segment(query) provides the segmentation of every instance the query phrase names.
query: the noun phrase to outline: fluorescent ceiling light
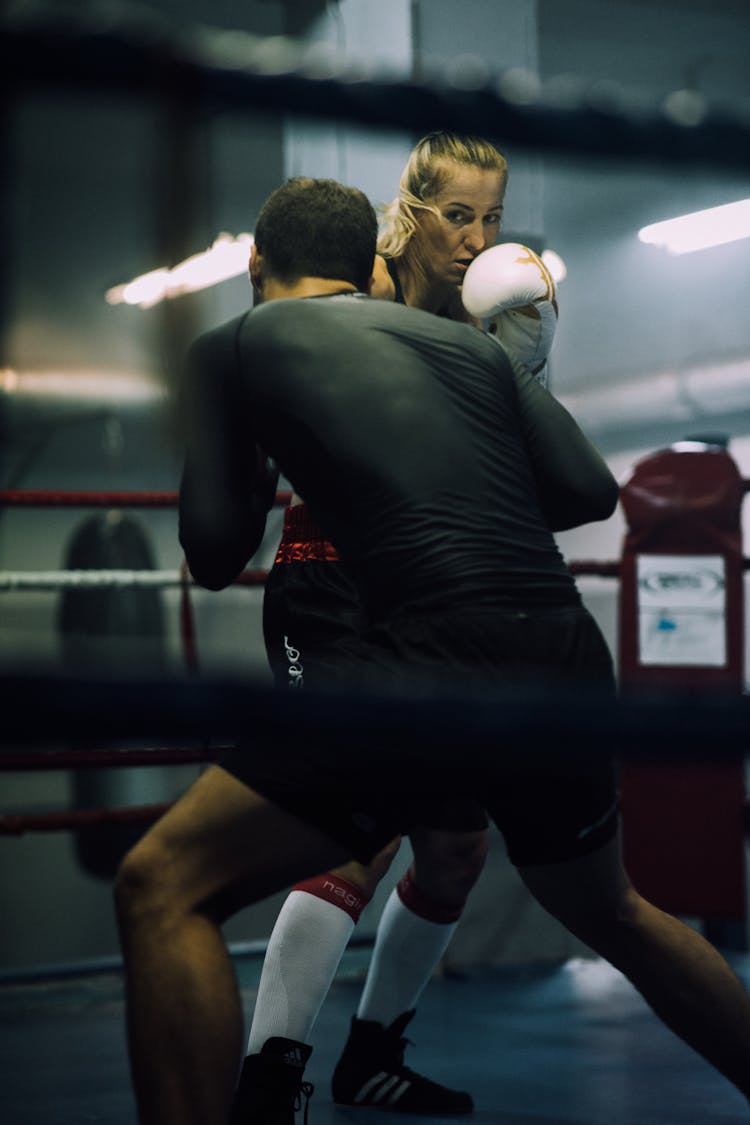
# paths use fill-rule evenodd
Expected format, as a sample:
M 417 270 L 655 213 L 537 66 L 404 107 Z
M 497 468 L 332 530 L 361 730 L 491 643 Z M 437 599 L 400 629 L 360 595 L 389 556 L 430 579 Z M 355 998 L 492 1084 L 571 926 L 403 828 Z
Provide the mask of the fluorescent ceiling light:
M 647 226 L 641 229 L 638 236 L 641 241 L 664 249 L 673 254 L 682 254 L 750 237 L 750 198 L 738 202 L 692 213 Z
M 107 291 L 106 296 L 108 303 L 135 305 L 148 309 L 163 300 L 209 287 L 247 272 L 250 250 L 253 244 L 252 234 L 243 233 L 235 237 L 222 232 L 215 240 L 209 249 L 192 256 L 171 269 L 164 268 L 152 271 Z
M 144 374 L 110 371 L 42 371 L 21 372 L 7 368 L 0 370 L 0 395 L 4 394 L 16 399 L 30 400 L 51 398 L 58 399 L 119 403 L 150 403 L 164 398 L 166 394 L 165 388 L 152 377 Z

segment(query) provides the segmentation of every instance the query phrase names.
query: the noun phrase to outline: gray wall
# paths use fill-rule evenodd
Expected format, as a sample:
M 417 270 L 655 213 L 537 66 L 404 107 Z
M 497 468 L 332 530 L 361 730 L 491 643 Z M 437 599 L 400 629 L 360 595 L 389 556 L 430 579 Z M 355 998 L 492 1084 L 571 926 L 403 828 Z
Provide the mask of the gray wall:
M 2 487 L 156 489 L 177 487 L 180 458 L 171 400 L 181 355 L 193 334 L 242 310 L 250 298 L 245 278 L 147 311 L 106 305 L 106 288 L 207 246 L 219 231 L 251 231 L 262 200 L 284 176 L 299 171 L 341 177 L 366 189 L 376 204 L 390 198 L 413 136 L 264 116 L 219 116 L 190 129 L 178 106 L 145 104 L 137 98 L 93 98 L 25 96 L 14 109 L 7 145 L 12 173 L 5 199 L 12 238 L 5 257 L 11 282 L 3 321 L 1 366 L 17 372 L 19 391 L 0 391 Z M 641 455 L 696 428 L 724 428 L 744 475 L 750 477 L 750 336 L 748 242 L 674 259 L 637 242 L 636 229 L 648 221 L 750 195 L 748 180 L 707 169 L 673 170 L 642 163 L 575 161 L 508 149 L 511 177 L 506 230 L 539 236 L 563 255 L 570 274 L 560 288 L 560 322 L 551 366 L 552 388 L 585 424 L 621 478 Z M 338 44 L 350 57 L 374 53 L 380 62 L 402 69 L 447 66 L 463 53 L 475 53 L 497 68 L 521 65 L 547 80 L 570 73 L 620 96 L 653 100 L 686 83 L 737 106 L 750 104 L 747 69 L 750 26 L 746 3 L 612 0 L 392 0 L 376 6 L 361 0 L 307 3 L 154 0 L 147 6 L 170 17 L 271 35 L 287 33 Z M 70 833 L 0 839 L 0 966 L 22 966 L 116 953 L 108 882 L 83 870 Z M 494 837 L 491 865 L 450 953 L 454 961 L 563 956 L 574 948 L 527 900 Z M 260 590 L 236 589 L 217 594 L 193 593 L 202 670 L 267 676 L 260 634 Z M 0 594 L 0 668 L 70 666 L 70 652 L 58 628 L 59 595 L 52 593 Z M 0 570 L 57 570 L 86 513 L 79 510 L 0 510 Z M 2 812 L 65 807 L 82 798 L 75 777 L 63 773 L 2 775 Z M 185 768 L 123 774 L 114 793 L 111 773 L 95 779 L 101 801 L 166 800 L 181 790 L 197 771 Z M 619 512 L 609 521 L 559 537 L 567 558 L 616 558 L 624 526 Z M 133 514 L 152 546 L 156 568 L 175 569 L 181 562 L 173 511 L 138 511 Z M 164 635 L 138 656 L 180 671 L 184 666 L 176 592 L 162 593 Z M 616 649 L 616 590 L 608 580 L 583 579 L 583 594 Z M 231 938 L 254 940 L 268 933 L 280 896 L 230 923 Z M 88 661 L 133 658 L 124 640 L 106 636 L 89 649 Z M 277 510 L 255 565 L 270 564 L 280 528 Z M 370 933 L 395 874 L 383 887 L 359 928 Z

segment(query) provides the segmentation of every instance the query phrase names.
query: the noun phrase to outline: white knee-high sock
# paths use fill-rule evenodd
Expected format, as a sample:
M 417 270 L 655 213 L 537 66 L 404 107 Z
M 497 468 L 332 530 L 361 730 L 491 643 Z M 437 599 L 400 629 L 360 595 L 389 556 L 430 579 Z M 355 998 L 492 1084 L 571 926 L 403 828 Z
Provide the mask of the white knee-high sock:
M 270 938 L 263 966 L 247 1047 L 247 1054 L 259 1053 L 266 1039 L 277 1036 L 307 1043 L 314 1023 L 360 913 L 367 901 L 356 886 L 329 873 L 297 885 L 284 902 Z
M 456 928 L 461 911 L 444 909 L 427 901 L 415 888 L 411 869 L 402 879 L 387 900 L 378 926 L 375 945 L 357 1014 L 357 1018 L 376 1021 L 387 1027 L 401 1014 L 415 1007 L 423 990 L 443 955 Z

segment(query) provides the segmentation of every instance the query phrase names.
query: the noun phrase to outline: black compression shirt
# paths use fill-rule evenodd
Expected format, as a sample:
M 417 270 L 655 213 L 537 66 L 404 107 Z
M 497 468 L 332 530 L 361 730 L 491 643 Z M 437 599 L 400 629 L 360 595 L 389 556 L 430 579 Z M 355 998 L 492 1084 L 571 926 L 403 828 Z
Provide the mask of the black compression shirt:
M 350 566 L 373 615 L 432 612 L 445 606 L 567 604 L 579 598 L 551 532 L 610 516 L 617 501 L 617 482 L 567 412 L 528 374 L 514 368 L 500 345 L 474 328 L 396 304 L 352 295 L 270 302 L 200 338 L 192 348 L 186 379 L 189 432 L 180 503 L 180 538 L 196 580 L 216 589 L 233 579 L 259 544 L 262 525 L 248 500 L 256 475 L 255 442 L 270 454 Z

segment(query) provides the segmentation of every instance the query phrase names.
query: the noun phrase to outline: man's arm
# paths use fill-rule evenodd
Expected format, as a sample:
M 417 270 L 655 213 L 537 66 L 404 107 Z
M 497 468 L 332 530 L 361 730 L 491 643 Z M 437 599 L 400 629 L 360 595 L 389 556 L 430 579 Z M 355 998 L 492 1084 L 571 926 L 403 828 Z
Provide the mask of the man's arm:
M 235 321 L 199 338 L 190 349 L 185 367 L 181 403 L 185 440 L 185 458 L 179 497 L 179 538 L 195 581 L 215 591 L 226 587 L 237 577 L 262 542 L 267 512 L 273 504 L 278 474 L 256 443 L 242 390 L 236 349 L 239 321 Z
M 530 453 L 543 511 L 552 531 L 562 531 L 591 522 L 607 519 L 615 510 L 619 496 L 618 484 L 601 455 L 586 437 L 568 411 L 546 391 L 524 366 L 509 356 L 515 377 L 523 434 Z

